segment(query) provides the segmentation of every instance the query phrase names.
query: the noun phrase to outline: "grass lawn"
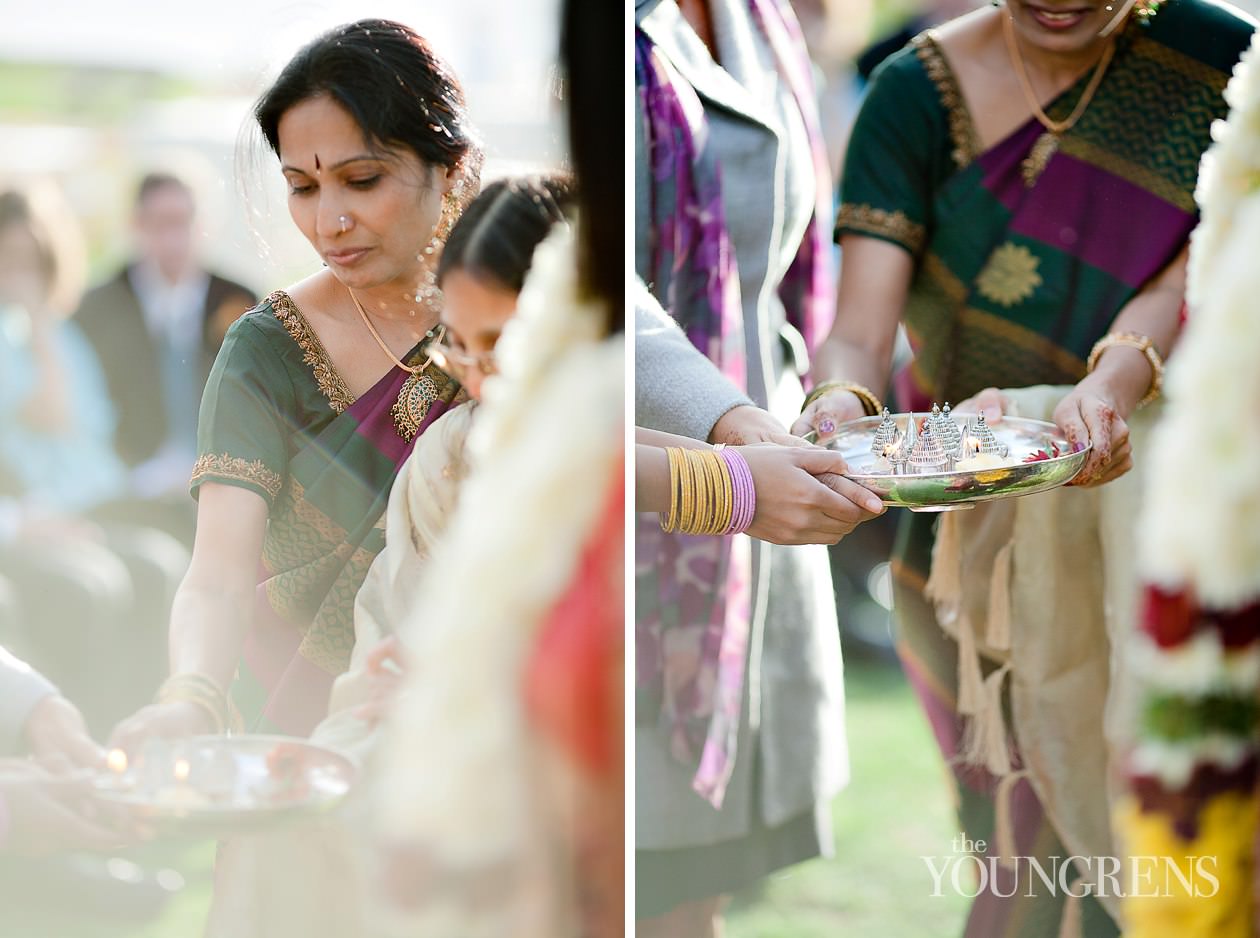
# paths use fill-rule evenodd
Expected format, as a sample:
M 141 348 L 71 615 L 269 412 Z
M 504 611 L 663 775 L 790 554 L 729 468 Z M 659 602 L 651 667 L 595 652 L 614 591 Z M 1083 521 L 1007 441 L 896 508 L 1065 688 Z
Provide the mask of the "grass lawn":
M 946 888 L 942 897 L 932 897 L 932 880 L 921 856 L 951 857 L 951 841 L 958 833 L 944 778 L 944 768 L 928 726 L 907 683 L 895 666 L 867 661 L 849 662 L 846 673 L 847 720 L 852 782 L 832 803 L 836 840 L 836 858 L 812 861 L 780 872 L 756 890 L 737 895 L 728 913 L 728 938 L 944 938 L 961 933 L 967 901 Z

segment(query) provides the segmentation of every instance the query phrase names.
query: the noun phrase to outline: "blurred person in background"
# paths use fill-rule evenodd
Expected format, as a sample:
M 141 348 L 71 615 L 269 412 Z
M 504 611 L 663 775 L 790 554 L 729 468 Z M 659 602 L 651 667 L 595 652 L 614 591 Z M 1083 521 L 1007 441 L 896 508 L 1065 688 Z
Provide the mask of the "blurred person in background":
M 885 60 L 908 44 L 913 38 L 925 30 L 965 14 L 979 5 L 979 0 L 923 0 L 911 8 L 911 15 L 895 29 L 887 34 L 876 37 L 856 54 L 855 61 L 856 73 L 863 85 L 869 83 L 875 71 Z
M 864 84 L 855 67 L 855 60 L 870 36 L 876 9 L 875 0 L 792 0 L 792 7 L 799 19 L 816 77 L 821 132 L 826 144 L 827 163 L 834 175 L 840 170 L 849 132 L 861 101 Z
M 85 294 L 75 318 L 94 348 L 104 371 L 117 419 L 113 440 L 116 450 L 131 472 L 131 490 L 142 499 L 182 493 L 196 457 L 197 410 L 210 369 L 228 327 L 257 301 L 251 289 L 204 268 L 195 255 L 195 199 L 190 185 L 171 173 L 155 172 L 142 178 L 136 194 L 132 224 L 136 255 L 123 269 Z M 188 538 L 192 514 L 182 497 L 166 514 L 166 523 Z
M 333 680 L 351 664 L 354 598 L 385 537 L 381 520 L 392 483 L 419 436 L 465 395 L 432 361 L 442 300 L 433 278 L 441 245 L 478 185 L 479 158 L 458 80 L 423 37 L 401 23 L 364 19 L 332 30 L 311 41 L 291 59 L 255 105 L 254 117 L 288 185 L 290 217 L 327 266 L 285 290 L 278 290 L 230 327 L 207 384 L 200 415 L 198 457 L 190 484 L 199 505 L 192 565 L 179 590 L 170 624 L 170 674 L 153 703 L 116 728 L 115 743 L 133 751 L 146 739 L 222 731 L 238 721 L 255 730 L 306 736 L 326 714 Z
M 66 513 L 80 512 L 122 494 L 125 486 L 125 469 L 110 445 L 116 419 L 98 360 L 77 323 L 69 319 L 82 273 L 83 248 L 76 224 L 64 211 L 59 217 L 53 195 L 45 188 L 40 194 L 45 204 L 18 190 L 0 191 L 0 356 L 0 421 L 0 460 L 17 489 L 32 500 Z
M 77 299 L 77 273 L 82 268 L 82 247 L 76 223 L 54 189 L 0 191 L 0 472 L 5 478 L 7 503 L 0 526 L 0 570 L 16 589 L 22 616 L 10 640 L 83 703 L 98 732 L 136 705 L 138 689 L 159 679 L 162 643 L 159 623 L 166 617 L 173 590 L 187 562 L 186 552 L 169 536 L 131 524 L 94 522 L 94 514 L 125 493 L 126 471 L 111 446 L 115 419 L 102 374 L 90 345 L 68 314 Z

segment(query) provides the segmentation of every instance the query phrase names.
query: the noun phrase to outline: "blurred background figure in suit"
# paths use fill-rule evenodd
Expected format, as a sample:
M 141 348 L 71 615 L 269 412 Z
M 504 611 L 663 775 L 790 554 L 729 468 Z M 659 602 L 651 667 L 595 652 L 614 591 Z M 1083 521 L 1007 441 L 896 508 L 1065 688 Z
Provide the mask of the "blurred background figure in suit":
M 184 492 L 195 458 L 198 407 L 211 366 L 227 327 L 256 302 L 256 295 L 246 287 L 204 268 L 196 256 L 194 235 L 196 208 L 193 191 L 187 183 L 171 173 L 153 172 L 140 181 L 133 214 L 134 256 L 120 271 L 85 295 L 76 317 L 102 364 L 118 419 L 114 442 L 119 455 L 131 469 L 134 494 L 149 498 L 178 493 L 183 508 Z

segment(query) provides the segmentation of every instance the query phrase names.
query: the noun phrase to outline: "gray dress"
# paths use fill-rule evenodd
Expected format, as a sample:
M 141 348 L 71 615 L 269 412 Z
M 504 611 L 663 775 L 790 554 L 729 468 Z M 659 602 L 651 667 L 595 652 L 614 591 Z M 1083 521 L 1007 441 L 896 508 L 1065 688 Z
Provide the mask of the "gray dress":
M 653 725 L 636 729 L 636 890 L 638 917 L 661 914 L 678 903 L 740 889 L 777 868 L 830 851 L 829 800 L 847 781 L 840 643 L 825 547 L 778 547 L 755 541 L 749 656 L 735 766 L 722 809 L 716 810 L 690 789 L 692 770 L 671 757 L 664 731 Z M 751 21 L 744 0 L 710 0 L 720 67 L 670 0 L 639 0 L 635 20 L 701 98 L 721 165 L 723 205 L 738 267 L 747 347 L 747 396 L 728 383 L 649 298 L 641 297 L 636 310 L 636 424 L 704 439 L 723 412 L 750 399 L 789 425 L 799 412 L 804 397 L 790 347 L 800 339 L 793 335 L 776 291 L 805 234 L 814 204 L 815 179 L 805 128 L 789 90 L 781 80 L 770 48 Z M 636 268 L 642 278 L 649 275 L 649 174 L 642 111 L 636 118 Z

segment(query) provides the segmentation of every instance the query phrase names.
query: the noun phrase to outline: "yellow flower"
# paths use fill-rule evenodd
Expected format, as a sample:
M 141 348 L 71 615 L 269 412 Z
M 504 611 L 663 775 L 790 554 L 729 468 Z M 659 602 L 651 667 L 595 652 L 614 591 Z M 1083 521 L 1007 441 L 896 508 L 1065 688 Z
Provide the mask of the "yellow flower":
M 1127 798 L 1117 806 L 1115 820 L 1125 854 L 1123 914 L 1126 938 L 1251 938 L 1253 919 L 1253 842 L 1256 830 L 1257 802 L 1254 796 L 1231 793 L 1213 798 L 1200 813 L 1198 836 L 1187 842 L 1174 831 L 1167 815 L 1157 812 L 1142 813 L 1134 797 Z

